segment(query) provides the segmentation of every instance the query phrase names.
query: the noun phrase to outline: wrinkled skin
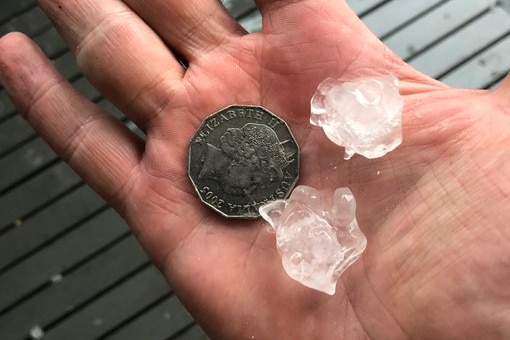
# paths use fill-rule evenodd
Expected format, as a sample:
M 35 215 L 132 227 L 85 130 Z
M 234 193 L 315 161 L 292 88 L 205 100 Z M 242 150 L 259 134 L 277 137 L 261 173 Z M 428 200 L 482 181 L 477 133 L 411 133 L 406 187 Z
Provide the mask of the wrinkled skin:
M 38 1 L 69 44 L 87 78 L 148 134 L 144 142 L 75 92 L 28 39 L 20 34 L 10 34 L 0 39 L 0 79 L 24 116 L 60 155 L 128 221 L 134 233 L 196 319 L 214 339 L 305 339 L 510 338 L 510 329 L 510 80 L 493 92 L 452 89 L 421 74 L 401 61 L 371 34 L 342 0 L 257 0 L 265 20 L 262 33 L 247 34 L 228 16 L 217 0 L 153 0 L 42 0 Z M 284 275 L 272 236 L 264 230 L 262 221 L 225 220 L 200 203 L 186 176 L 187 142 L 205 116 L 232 103 L 260 104 L 279 114 L 291 127 L 301 148 L 301 183 L 322 189 L 349 186 L 357 197 L 359 225 L 369 240 L 366 252 L 341 278 L 334 298 L 302 287 Z M 322 131 L 309 125 L 309 100 L 319 82 L 329 76 L 347 78 L 388 74 L 397 74 L 405 101 L 403 145 L 382 159 L 370 160 L 357 156 L 349 161 L 342 160 L 343 150 L 325 139 Z M 174 54 L 189 62 L 189 69 L 183 71 Z

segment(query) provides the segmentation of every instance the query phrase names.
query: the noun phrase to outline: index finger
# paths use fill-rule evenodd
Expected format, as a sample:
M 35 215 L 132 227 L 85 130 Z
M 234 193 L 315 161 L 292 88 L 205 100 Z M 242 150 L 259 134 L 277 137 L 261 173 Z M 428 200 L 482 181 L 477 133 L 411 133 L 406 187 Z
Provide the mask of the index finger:
M 167 105 L 184 74 L 184 69 L 156 33 L 123 2 L 114 0 L 39 0 L 39 4 L 54 24 L 75 55 L 82 71 L 95 87 L 118 107 L 144 130 L 149 119 Z
M 74 89 L 49 61 L 38 47 L 26 37 L 17 33 L 0 38 L 0 80 L 23 116 L 56 152 L 61 157 L 73 167 L 86 182 L 119 210 L 123 210 L 123 206 L 130 197 L 127 193 L 129 187 L 135 183 L 139 173 L 139 164 L 143 151 L 143 141 L 113 117 L 88 101 L 80 95 Z

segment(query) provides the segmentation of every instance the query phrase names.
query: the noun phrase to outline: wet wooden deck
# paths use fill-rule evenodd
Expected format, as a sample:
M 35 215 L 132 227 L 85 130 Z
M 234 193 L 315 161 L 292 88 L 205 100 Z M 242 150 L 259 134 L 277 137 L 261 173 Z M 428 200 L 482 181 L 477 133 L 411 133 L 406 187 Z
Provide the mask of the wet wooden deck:
M 206 337 L 147 258 L 130 233 L 125 223 L 63 163 L 19 116 L 4 92 L 0 87 L 0 340 L 40 338 L 51 339 L 202 339 Z M 472 0 L 350 0 L 349 4 L 384 42 L 415 67 L 453 86 L 473 88 L 496 87 L 510 68 L 510 22 L 508 1 Z M 33 0 L 3 0 L 0 4 L 0 35 L 17 29 L 34 38 L 61 71 L 86 97 L 122 117 L 81 75 L 69 52 L 42 12 L 36 7 Z M 260 16 L 251 0 L 224 1 L 235 17 L 251 32 L 261 28 Z

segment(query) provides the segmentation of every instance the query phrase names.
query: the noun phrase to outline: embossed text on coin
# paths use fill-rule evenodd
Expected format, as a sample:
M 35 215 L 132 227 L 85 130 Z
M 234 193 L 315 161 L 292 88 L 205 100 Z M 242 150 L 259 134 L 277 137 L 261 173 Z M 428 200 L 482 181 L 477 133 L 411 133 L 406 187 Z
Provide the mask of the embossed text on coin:
M 223 109 L 206 118 L 198 129 L 190 142 L 188 172 L 190 179 L 202 201 L 226 217 L 250 218 L 259 217 L 258 207 L 270 201 L 288 197 L 297 180 L 299 171 L 299 151 L 298 146 L 286 123 L 281 119 L 263 107 L 234 105 Z

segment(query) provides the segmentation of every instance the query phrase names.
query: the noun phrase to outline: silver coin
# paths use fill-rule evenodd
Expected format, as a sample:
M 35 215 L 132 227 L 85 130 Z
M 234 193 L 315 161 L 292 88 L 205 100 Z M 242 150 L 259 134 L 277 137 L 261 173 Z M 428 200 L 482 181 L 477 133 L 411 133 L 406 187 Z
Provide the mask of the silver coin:
M 259 216 L 258 208 L 265 203 L 275 200 L 287 198 L 297 181 L 299 172 L 299 148 L 287 124 L 280 118 L 261 106 L 233 105 L 218 111 L 205 119 L 192 138 L 189 147 L 188 175 L 202 202 L 227 217 L 244 218 L 255 218 Z

